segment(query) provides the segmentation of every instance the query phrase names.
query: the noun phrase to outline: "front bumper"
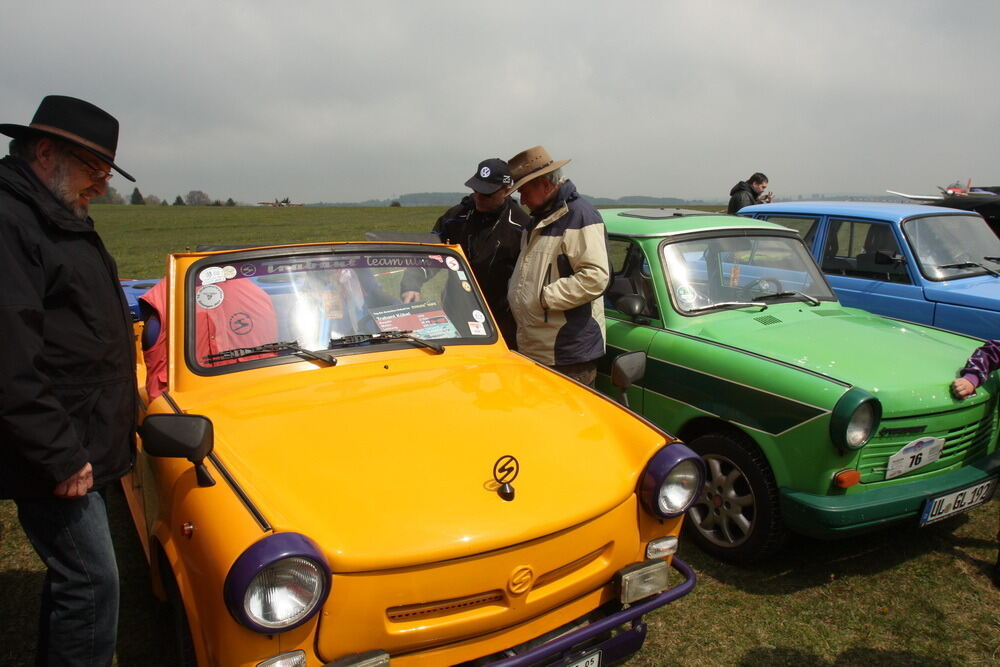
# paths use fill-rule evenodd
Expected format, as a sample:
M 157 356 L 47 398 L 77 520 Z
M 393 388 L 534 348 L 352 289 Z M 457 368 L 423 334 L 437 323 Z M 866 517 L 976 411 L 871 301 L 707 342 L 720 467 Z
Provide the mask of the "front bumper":
M 791 530 L 808 536 L 829 538 L 873 528 L 892 521 L 917 518 L 927 500 L 983 481 L 1000 472 L 1000 450 L 986 458 L 947 473 L 927 478 L 869 489 L 849 495 L 829 496 L 803 493 L 781 489 L 781 509 L 786 523 Z
M 640 649 L 645 639 L 647 627 L 640 619 L 643 615 L 683 597 L 694 589 L 697 578 L 692 568 L 675 555 L 671 564 L 685 579 L 680 584 L 658 595 L 603 618 L 584 627 L 561 636 L 517 655 L 490 663 L 491 667 L 526 667 L 530 665 L 563 663 L 598 650 L 602 652 L 601 664 L 610 664 L 627 657 Z M 631 622 L 633 627 L 600 641 L 592 642 L 614 629 Z

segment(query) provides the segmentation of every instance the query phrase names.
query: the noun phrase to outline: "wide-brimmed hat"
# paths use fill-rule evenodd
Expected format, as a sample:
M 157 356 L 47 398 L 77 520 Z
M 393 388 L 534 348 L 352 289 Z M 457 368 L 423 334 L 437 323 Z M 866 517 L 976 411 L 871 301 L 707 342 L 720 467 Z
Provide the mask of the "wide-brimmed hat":
M 514 181 L 513 189 L 517 190 L 523 184 L 533 179 L 556 170 L 567 164 L 570 160 L 555 161 L 543 146 L 535 146 L 519 153 L 507 162 Z
M 465 186 L 481 194 L 491 195 L 503 188 L 513 185 L 513 179 L 506 162 L 498 158 L 483 160 L 479 165 L 475 174 L 465 182 Z
M 49 95 L 43 99 L 33 117 L 30 125 L 0 124 L 0 132 L 16 139 L 35 134 L 52 136 L 83 148 L 111 166 L 127 179 L 134 182 L 134 178 L 114 163 L 118 139 L 119 125 L 117 119 L 93 104 L 76 98 L 58 95 Z

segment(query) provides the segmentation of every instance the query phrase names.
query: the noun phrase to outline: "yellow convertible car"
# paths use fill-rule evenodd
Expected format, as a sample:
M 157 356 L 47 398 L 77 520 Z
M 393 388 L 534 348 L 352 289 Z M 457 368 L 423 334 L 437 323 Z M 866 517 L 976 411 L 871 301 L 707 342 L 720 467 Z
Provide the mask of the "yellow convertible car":
M 136 465 L 122 485 L 150 565 L 155 593 L 173 603 L 184 664 L 235 666 L 515 664 L 605 665 L 640 649 L 647 630 L 642 616 L 692 591 L 696 580 L 690 568 L 674 555 L 684 513 L 697 497 L 704 478 L 703 462 L 691 450 L 614 402 L 508 349 L 498 332 L 463 256 L 455 246 L 375 242 L 297 245 L 175 254 L 168 259 L 167 276 L 139 299 L 140 380 L 145 392 Z M 419 301 L 401 303 L 398 285 L 412 271 L 424 282 Z M 621 387 L 634 374 L 621 364 Z

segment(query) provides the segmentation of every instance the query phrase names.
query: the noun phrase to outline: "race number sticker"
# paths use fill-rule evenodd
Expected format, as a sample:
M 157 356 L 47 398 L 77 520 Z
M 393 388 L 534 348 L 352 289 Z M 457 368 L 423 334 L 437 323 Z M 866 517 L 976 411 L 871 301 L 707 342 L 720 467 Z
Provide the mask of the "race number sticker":
M 199 277 L 203 285 L 207 285 L 225 281 L 227 279 L 223 267 L 208 267 L 200 272 Z
M 887 480 L 898 477 L 934 462 L 938 460 L 944 447 L 945 440 L 941 438 L 924 437 L 910 442 L 889 458 L 885 478 Z
M 460 267 L 458 260 L 455 258 L 450 256 L 445 259 L 446 266 L 453 271 L 458 271 Z
M 213 309 L 221 305 L 224 299 L 224 291 L 217 285 L 211 284 L 200 287 L 196 294 L 196 301 L 199 306 L 205 309 Z
M 479 310 L 477 309 L 472 311 L 472 316 L 475 321 L 480 323 L 484 322 L 486 318 L 484 314 Z
M 468 322 L 469 329 L 471 334 L 479 336 L 485 336 L 486 334 L 485 328 L 481 322 Z

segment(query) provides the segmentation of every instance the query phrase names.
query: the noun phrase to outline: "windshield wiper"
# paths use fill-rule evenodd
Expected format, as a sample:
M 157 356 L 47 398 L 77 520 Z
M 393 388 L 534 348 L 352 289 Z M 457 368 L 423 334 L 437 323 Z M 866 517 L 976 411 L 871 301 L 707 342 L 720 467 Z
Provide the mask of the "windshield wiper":
M 244 348 L 236 348 L 220 352 L 207 354 L 202 358 L 205 363 L 234 360 L 260 354 L 275 353 L 282 351 L 291 351 L 303 357 L 320 361 L 332 366 L 337 364 L 336 358 L 328 355 L 323 355 L 300 346 L 297 341 L 280 341 Z
M 996 256 L 986 256 L 982 259 L 995 263 L 1000 263 L 1000 257 Z
M 943 269 L 957 269 L 978 267 L 982 269 L 993 276 L 1000 277 L 1000 273 L 993 270 L 978 262 L 966 261 L 968 262 L 963 262 L 940 265 L 936 268 Z M 983 259 L 989 259 L 988 257 Z
M 445 352 L 443 345 L 422 339 L 414 335 L 412 330 L 400 330 L 363 334 L 358 334 L 335 338 L 331 338 L 329 343 L 330 347 L 344 347 L 383 342 L 408 341 L 431 350 L 438 354 Z
M 688 313 L 700 312 L 723 307 L 757 307 L 761 309 L 761 312 L 769 308 L 766 304 L 758 302 L 749 302 L 727 301 L 725 302 L 718 302 L 710 305 L 692 309 L 685 311 Z
M 814 297 L 799 291 L 783 291 L 779 292 L 764 294 L 754 297 L 752 301 L 761 301 L 772 298 L 777 298 L 794 296 L 799 298 L 814 306 L 818 306 L 821 302 Z

